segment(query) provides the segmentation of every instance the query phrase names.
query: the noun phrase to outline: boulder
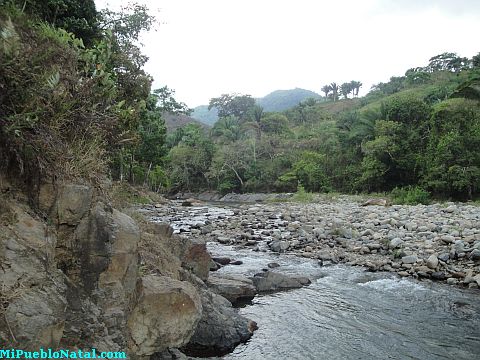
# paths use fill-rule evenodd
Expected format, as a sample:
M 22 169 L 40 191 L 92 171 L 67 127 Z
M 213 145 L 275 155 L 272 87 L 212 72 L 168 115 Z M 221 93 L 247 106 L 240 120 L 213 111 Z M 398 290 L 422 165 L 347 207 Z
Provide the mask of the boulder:
M 227 257 L 212 257 L 213 261 L 221 265 L 228 265 L 231 261 L 231 259 Z
M 256 289 L 251 279 L 238 275 L 229 275 L 216 273 L 211 275 L 207 281 L 207 284 L 210 289 L 216 293 L 224 297 L 233 304 L 235 304 L 240 301 L 247 301 L 253 299 L 256 293 Z
M 138 300 L 128 319 L 127 325 L 130 335 L 129 347 L 136 356 L 148 356 L 158 352 L 162 352 L 170 347 L 179 347 L 188 343 L 202 315 L 202 303 L 197 291 L 190 283 L 176 280 L 164 276 L 149 275 L 142 277 L 137 287 Z
M 184 247 L 179 257 L 182 262 L 182 266 L 186 269 L 191 271 L 201 279 L 205 281 L 208 277 L 210 268 L 210 264 L 211 256 L 207 250 L 205 242 L 195 239 L 190 240 L 183 240 Z
M 291 289 L 300 288 L 311 283 L 309 279 L 304 277 L 292 277 L 275 272 L 269 271 L 258 273 L 251 278 L 258 292 L 268 292 Z
M 193 356 L 208 356 L 223 355 L 233 350 L 239 344 L 248 340 L 257 328 L 256 323 L 238 314 L 227 299 L 206 289 L 200 289 L 201 299 L 203 309 L 202 316 L 193 335 L 188 343 L 182 350 L 185 354 Z
M 388 201 L 386 199 L 382 199 L 378 198 L 376 199 L 369 199 L 362 203 L 362 206 L 376 205 L 377 206 L 386 206 L 388 205 Z
M 290 245 L 288 241 L 275 240 L 269 244 L 270 249 L 275 252 L 284 252 L 288 249 Z

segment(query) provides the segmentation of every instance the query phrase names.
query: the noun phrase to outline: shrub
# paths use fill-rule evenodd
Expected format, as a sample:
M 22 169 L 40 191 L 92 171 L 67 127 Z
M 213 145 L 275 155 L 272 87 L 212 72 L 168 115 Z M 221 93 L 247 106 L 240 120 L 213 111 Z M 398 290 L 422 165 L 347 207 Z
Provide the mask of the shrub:
M 297 192 L 294 195 L 292 199 L 295 201 L 300 202 L 311 202 L 313 199 L 313 195 L 311 192 L 307 192 L 304 187 L 300 184 L 299 184 L 297 188 Z
M 431 200 L 429 192 L 420 187 L 416 186 L 408 186 L 406 187 L 393 189 L 391 193 L 392 199 L 394 204 L 404 205 L 429 204 Z

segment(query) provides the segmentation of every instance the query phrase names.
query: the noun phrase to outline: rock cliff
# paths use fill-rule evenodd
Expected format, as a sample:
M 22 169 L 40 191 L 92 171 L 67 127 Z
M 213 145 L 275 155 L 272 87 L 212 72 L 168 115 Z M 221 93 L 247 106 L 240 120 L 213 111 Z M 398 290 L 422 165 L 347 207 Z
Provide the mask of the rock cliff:
M 240 316 L 226 299 L 210 292 L 203 281 L 207 280 L 211 259 L 203 242 L 178 238 L 167 224 L 144 224 L 140 227 L 131 217 L 111 207 L 101 192 L 86 184 L 45 184 L 39 187 L 38 197 L 31 201 L 5 179 L 0 178 L 0 284 L 2 288 L 0 296 L 0 342 L 7 347 L 15 347 L 26 350 L 36 350 L 40 348 L 67 349 L 88 349 L 94 347 L 99 351 L 124 351 L 132 358 L 148 359 L 179 352 L 171 348 L 198 349 L 223 352 L 230 350 L 250 337 L 255 327 L 254 323 Z

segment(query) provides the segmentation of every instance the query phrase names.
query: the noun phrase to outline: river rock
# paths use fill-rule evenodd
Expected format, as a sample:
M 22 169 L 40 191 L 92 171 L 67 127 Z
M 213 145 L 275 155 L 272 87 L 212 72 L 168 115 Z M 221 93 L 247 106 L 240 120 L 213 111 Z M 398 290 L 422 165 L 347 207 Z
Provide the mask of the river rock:
M 271 262 L 273 263 L 268 263 L 268 268 L 275 268 L 280 267 L 280 264 L 279 264 L 275 262 Z
M 275 252 L 284 252 L 288 249 L 290 245 L 288 241 L 274 240 L 276 241 L 271 242 L 270 245 L 269 244 L 271 250 Z
M 442 238 L 441 239 L 444 243 L 449 244 L 454 243 L 455 239 L 455 237 L 451 235 L 444 235 L 440 237 Z
M 438 255 L 438 260 L 445 262 L 447 262 L 450 258 L 450 254 L 448 253 L 442 253 Z
M 269 271 L 265 271 L 267 272 L 257 273 L 251 278 L 258 292 L 269 292 L 290 289 L 297 288 L 301 288 L 302 286 L 310 284 L 310 280 L 308 278 L 300 277 L 292 277 L 275 272 Z
M 478 249 L 473 249 L 470 254 L 471 255 L 469 255 L 472 260 L 476 261 L 480 260 L 480 250 Z
M 395 238 L 393 238 L 389 243 L 389 248 L 391 249 L 395 249 L 401 247 L 404 243 L 404 241 L 397 237 Z
M 437 256 L 434 254 L 433 254 L 427 259 L 426 263 L 427 267 L 434 270 L 438 265 L 439 262 Z
M 407 264 L 412 264 L 416 263 L 418 258 L 417 257 L 416 255 L 410 255 L 402 257 L 402 263 Z
M 446 278 L 446 274 L 443 272 L 434 272 L 431 274 L 431 278 L 435 280 L 445 280 Z
M 222 355 L 229 352 L 240 343 L 247 341 L 252 335 L 257 328 L 256 323 L 238 314 L 232 307 L 230 302 L 223 297 L 210 291 L 204 289 L 200 289 L 201 299 L 203 309 L 202 316 L 188 344 L 181 350 L 188 355 L 191 354 L 203 354 L 207 356 Z
M 362 206 L 376 205 L 379 206 L 387 206 L 388 202 L 386 199 L 369 199 L 362 203 Z
M 128 327 L 131 338 L 131 348 L 136 356 L 148 356 L 165 350 L 169 347 L 179 347 L 185 345 L 190 339 L 193 334 L 194 330 L 202 315 L 202 303 L 199 295 L 191 283 L 175 280 L 164 276 L 148 275 L 142 278 L 137 290 L 138 300 L 128 320 Z
M 228 265 L 231 261 L 231 259 L 227 257 L 212 257 L 213 261 L 221 265 Z
M 235 304 L 240 301 L 247 301 L 253 299 L 256 293 L 256 289 L 251 279 L 240 275 L 229 275 L 216 273 L 211 275 L 206 284 L 216 293 L 224 297 L 233 304 Z

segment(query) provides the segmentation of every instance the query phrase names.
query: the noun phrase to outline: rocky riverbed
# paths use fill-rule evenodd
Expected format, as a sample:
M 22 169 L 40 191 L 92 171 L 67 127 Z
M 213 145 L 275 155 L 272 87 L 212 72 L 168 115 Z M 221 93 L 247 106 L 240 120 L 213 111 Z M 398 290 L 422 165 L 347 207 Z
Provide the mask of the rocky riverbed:
M 340 196 L 335 199 L 323 199 L 310 203 L 279 202 L 269 203 L 218 203 L 214 204 L 191 201 L 174 201 L 168 206 L 146 208 L 156 220 L 170 223 L 176 232 L 182 235 L 206 241 L 212 241 L 251 249 L 255 251 L 268 251 L 293 254 L 299 256 L 318 260 L 321 265 L 340 263 L 365 267 L 370 271 L 384 271 L 395 272 L 400 276 L 439 281 L 470 288 L 478 288 L 480 284 L 480 207 L 468 204 L 456 203 L 409 206 L 363 206 L 358 199 L 346 196 Z

